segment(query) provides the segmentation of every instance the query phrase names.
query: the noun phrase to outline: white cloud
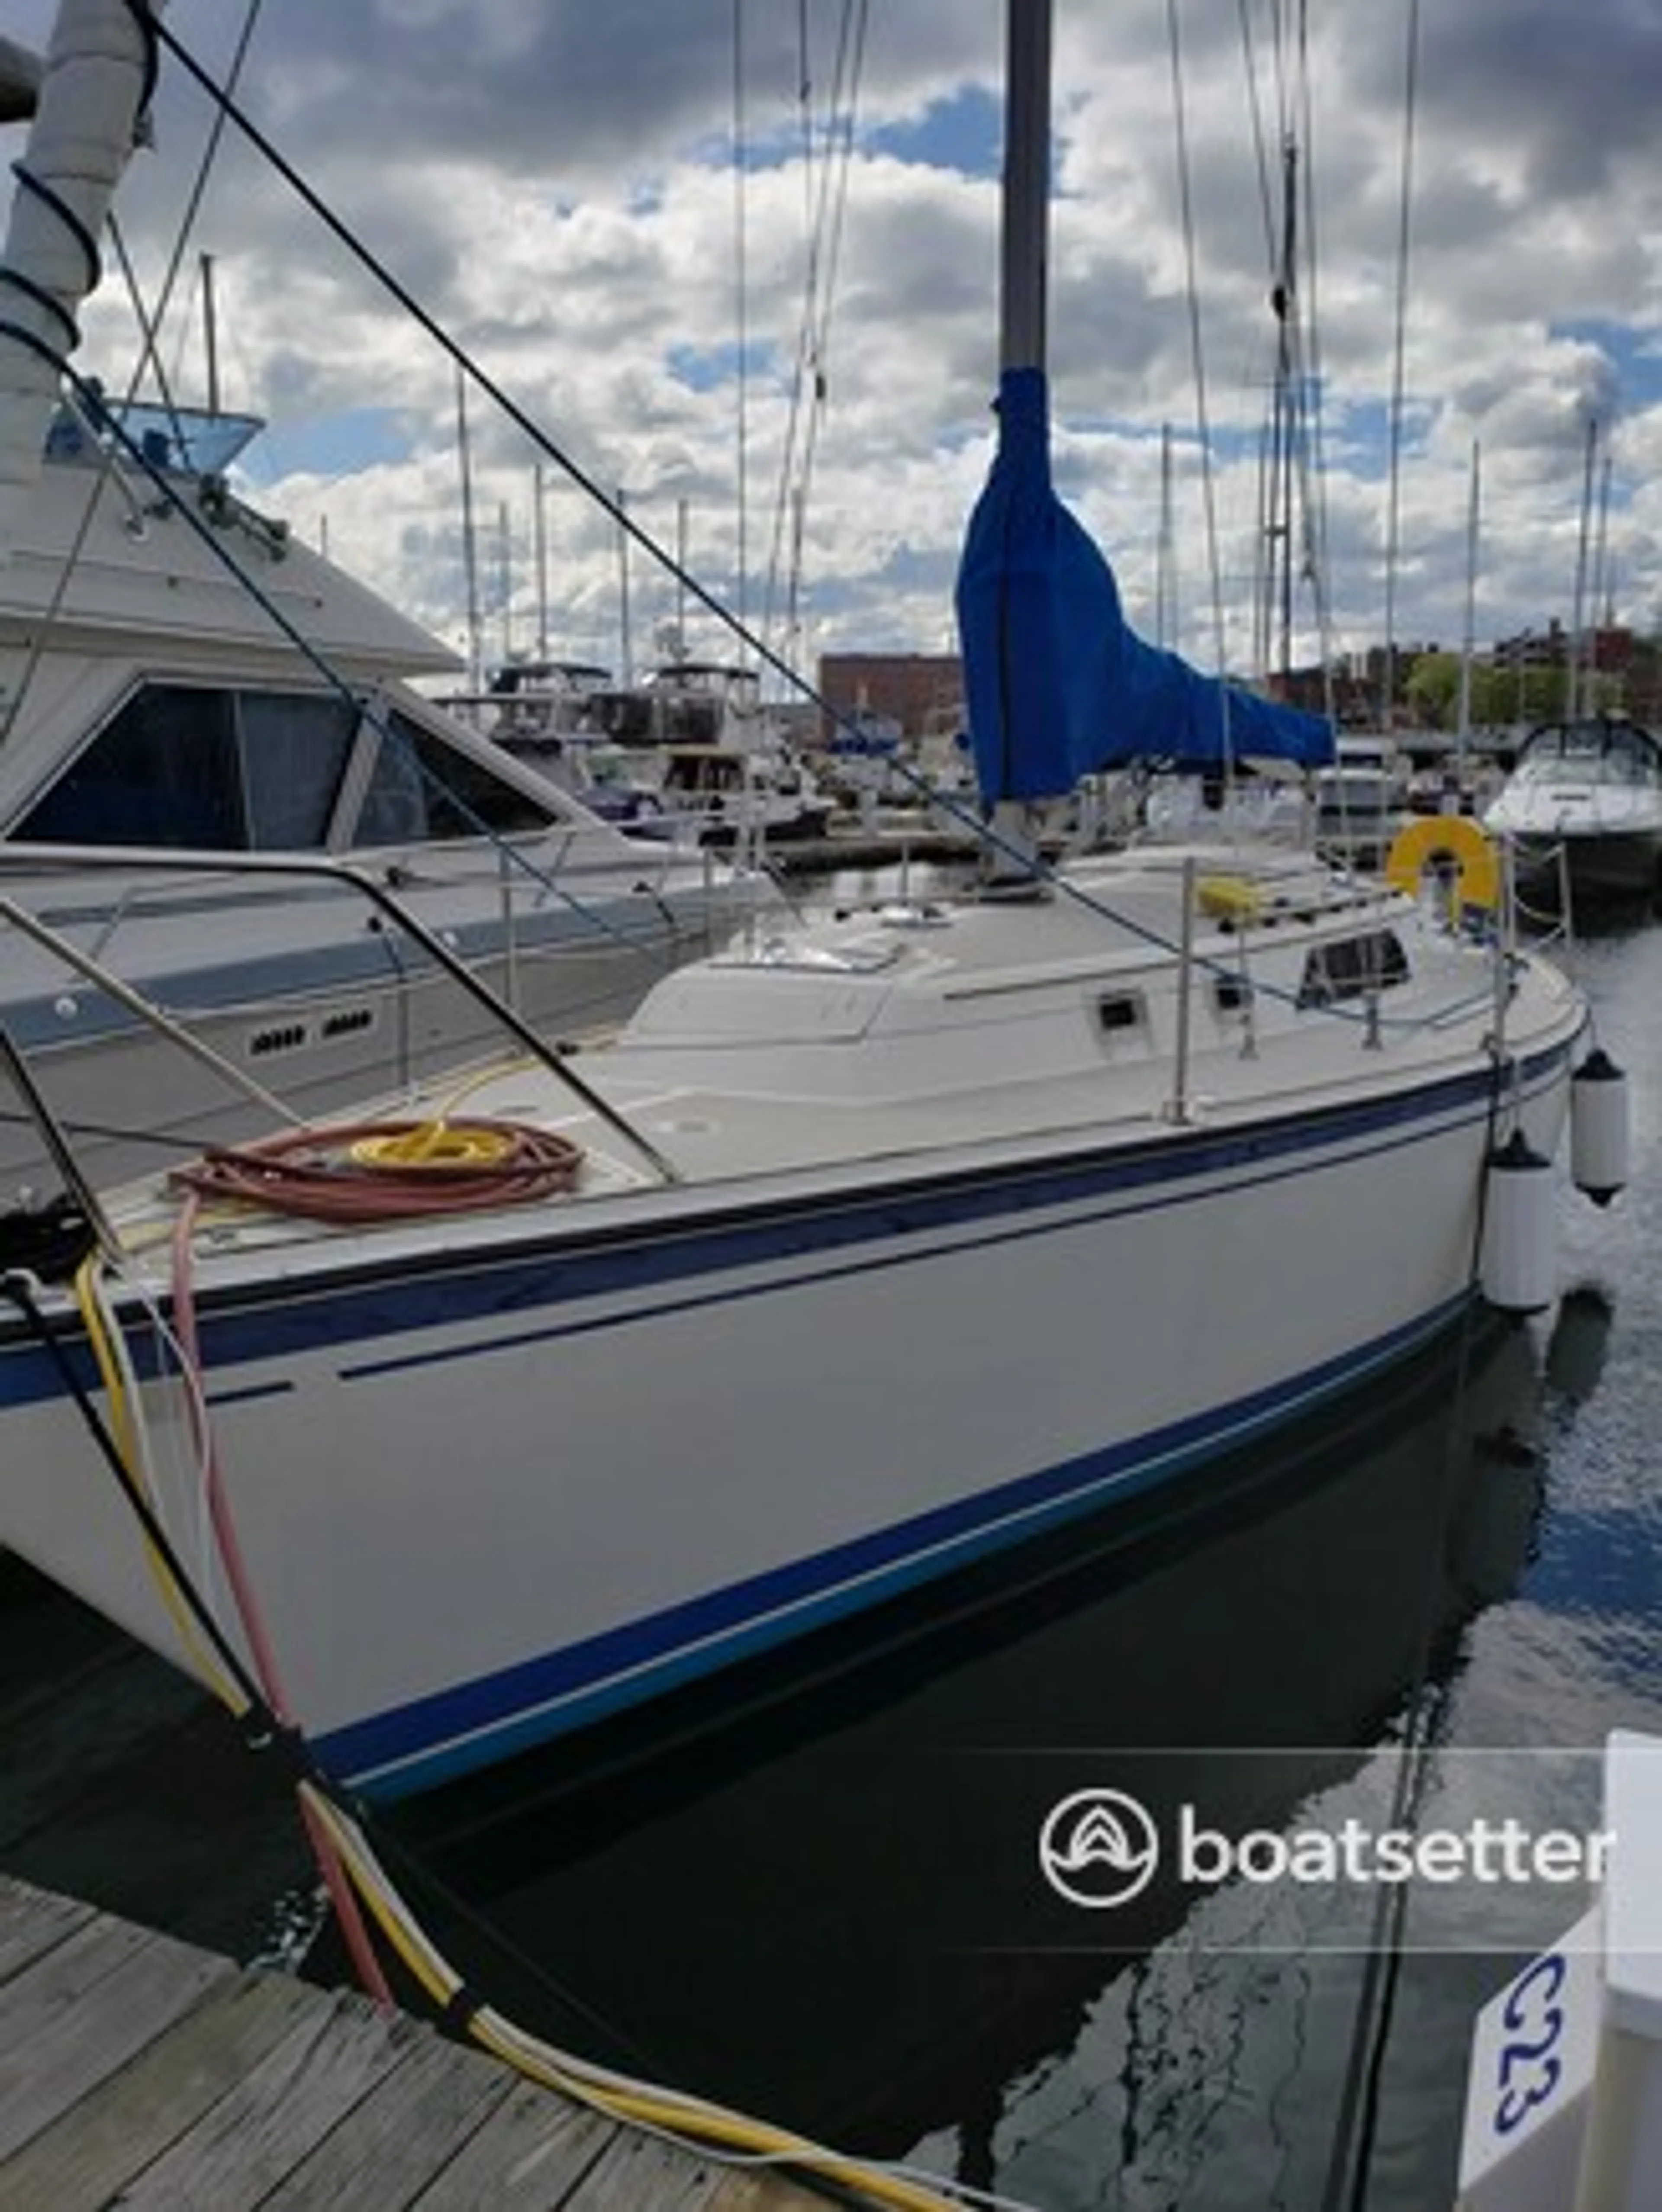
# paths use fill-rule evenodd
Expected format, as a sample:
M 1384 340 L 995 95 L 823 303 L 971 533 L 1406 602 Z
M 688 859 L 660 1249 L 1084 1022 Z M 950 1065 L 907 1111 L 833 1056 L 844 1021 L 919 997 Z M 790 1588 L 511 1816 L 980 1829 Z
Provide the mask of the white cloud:
M 549 434 L 669 546 L 684 528 L 694 568 L 735 599 L 743 412 L 746 612 L 760 615 L 770 550 L 791 534 L 779 492 L 799 355 L 813 201 L 830 173 L 803 175 L 796 10 L 752 0 L 744 9 L 744 121 L 758 160 L 743 190 L 744 326 L 754 365 L 741 399 L 730 373 L 739 329 L 732 0 L 380 0 L 353 8 L 265 10 L 243 86 L 248 107 L 341 217 Z M 1649 624 L 1659 606 L 1662 192 L 1647 95 L 1662 46 L 1654 0 L 1589 0 L 1570 19 L 1545 0 L 1465 0 L 1423 20 L 1402 341 L 1406 437 L 1399 493 L 1398 633 L 1454 642 L 1464 616 L 1468 469 L 1481 440 L 1484 495 L 1479 631 L 1486 635 L 1569 615 L 1587 415 L 1607 419 L 1614 458 L 1609 561 L 1618 611 Z M 1001 69 L 996 0 L 894 0 L 872 13 L 825 346 L 799 588 L 809 620 L 797 647 L 943 644 L 958 537 L 984 464 L 995 362 L 996 191 L 975 125 Z M 1337 0 L 1313 28 L 1309 108 L 1272 77 L 1271 9 L 1250 6 L 1257 84 L 1249 88 L 1237 12 L 1183 3 L 1182 83 L 1219 546 L 1232 664 L 1251 649 L 1259 436 L 1274 351 L 1269 289 L 1279 133 L 1291 118 L 1310 183 L 1300 290 L 1315 311 L 1324 402 L 1324 500 L 1336 642 L 1366 646 L 1383 620 L 1386 489 L 1380 453 L 1397 359 L 1404 11 Z M 1160 526 L 1160 428 L 1178 437 L 1174 521 L 1186 646 L 1207 660 L 1216 633 L 1195 434 L 1196 407 L 1166 9 L 1058 3 L 1052 324 L 1060 478 L 1117 563 L 1132 611 L 1151 620 Z M 453 368 L 244 149 L 229 139 L 190 246 L 216 254 L 228 398 L 271 416 L 263 499 L 314 535 L 326 514 L 332 552 L 454 641 L 463 611 Z M 547 497 L 554 646 L 616 659 L 618 553 L 612 525 L 563 490 Z M 205 102 L 164 56 L 158 149 L 136 166 L 121 210 L 152 285 L 164 263 L 209 120 Z M 504 507 L 514 541 L 521 642 L 529 641 L 533 450 L 479 400 L 471 409 L 481 537 L 495 546 Z M 225 65 L 241 21 L 219 0 L 173 0 L 167 25 L 210 69 Z M 307 426 L 380 410 L 368 459 L 320 477 Z M 824 131 L 842 0 L 813 0 L 811 115 Z M 108 298 L 88 315 L 88 366 L 118 381 L 118 315 Z M 677 599 L 632 561 L 637 641 Z

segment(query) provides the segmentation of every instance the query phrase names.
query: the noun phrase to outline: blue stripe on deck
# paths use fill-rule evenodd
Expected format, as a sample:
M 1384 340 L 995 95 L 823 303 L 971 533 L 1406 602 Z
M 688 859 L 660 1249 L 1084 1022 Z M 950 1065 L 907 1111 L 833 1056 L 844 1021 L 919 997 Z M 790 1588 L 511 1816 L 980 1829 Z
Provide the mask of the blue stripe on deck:
M 933 1174 L 895 1171 L 880 1186 L 780 1202 L 776 1194 L 749 1212 L 739 1203 L 684 1219 L 649 1211 L 638 1227 L 622 1220 L 587 1236 L 581 1206 L 490 1217 L 509 1244 L 495 1250 L 453 1237 L 430 1259 L 408 1250 L 309 1280 L 297 1271 L 255 1289 L 198 1290 L 198 1325 L 211 1403 L 225 1403 L 259 1387 L 248 1370 L 328 1346 L 339 1353 L 342 1380 L 358 1379 L 400 1363 L 477 1356 L 562 1333 L 557 1310 L 587 1300 L 694 1283 L 730 1269 L 794 1259 L 823 1276 L 864 1265 L 903 1265 L 898 1238 L 1009 1220 L 999 1235 L 1021 1235 L 1018 1217 L 1059 1206 L 1145 1191 L 1129 1211 L 1191 1201 L 1203 1180 L 1235 1171 L 1242 1185 L 1294 1174 L 1310 1153 L 1363 1145 L 1370 1155 L 1413 1142 L 1424 1124 L 1461 1110 L 1488 1109 L 1493 1085 L 1489 1073 L 1477 1071 L 1398 1097 L 1324 1109 L 1221 1134 L 1202 1128 L 1171 1132 L 1133 1145 L 1093 1146 L 1056 1159 Z M 20 1323 L 0 1328 L 0 1408 L 55 1399 L 63 1389 L 57 1366 Z M 498 1338 L 393 1352 L 392 1340 L 440 1327 L 450 1333 L 496 1316 L 507 1325 Z M 66 1336 L 88 1388 L 97 1381 L 76 1320 L 65 1317 Z M 873 1261 L 825 1264 L 826 1255 L 877 1239 L 883 1249 Z M 1525 1087 L 1564 1060 L 1568 1042 L 1525 1064 Z M 147 1330 L 133 1340 L 140 1376 L 148 1377 L 161 1354 Z M 724 1295 L 683 1291 L 675 1304 Z

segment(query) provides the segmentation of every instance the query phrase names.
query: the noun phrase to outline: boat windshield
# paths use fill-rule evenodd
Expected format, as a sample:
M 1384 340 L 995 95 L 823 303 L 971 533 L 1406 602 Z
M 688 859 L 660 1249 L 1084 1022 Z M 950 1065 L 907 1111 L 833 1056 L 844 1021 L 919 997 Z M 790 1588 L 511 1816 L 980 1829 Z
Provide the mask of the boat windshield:
M 1662 754 L 1648 734 L 1624 726 L 1608 726 L 1593 724 L 1537 734 L 1519 762 L 1515 775 L 1522 785 L 1540 785 L 1562 781 L 1566 775 L 1604 783 L 1643 784 L 1662 781 Z
M 362 703 L 331 695 L 149 683 L 140 687 L 40 797 L 10 835 L 15 842 L 157 847 L 174 851 L 313 851 L 534 831 L 547 827 L 549 811 L 396 708 L 371 717 Z
M 129 441 L 156 467 L 197 475 L 223 474 L 264 427 L 262 417 L 186 407 L 168 407 L 153 401 L 109 401 L 105 407 Z M 100 443 L 89 435 L 79 415 L 64 408 L 53 420 L 46 441 L 47 456 L 57 460 L 100 458 Z

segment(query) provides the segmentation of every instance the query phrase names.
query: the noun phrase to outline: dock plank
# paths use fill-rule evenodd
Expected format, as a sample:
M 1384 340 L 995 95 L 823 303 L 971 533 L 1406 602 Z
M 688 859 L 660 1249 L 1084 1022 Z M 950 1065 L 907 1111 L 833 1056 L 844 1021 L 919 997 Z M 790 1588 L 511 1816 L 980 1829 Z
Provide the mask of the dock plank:
M 234 1980 L 216 1989 L 170 2029 L 0 2166 L 0 2212 L 49 2206 L 58 2212 L 94 2212 L 127 2188 L 204 2115 L 227 2103 L 238 2083 L 310 2008 L 311 1991 L 275 1975 Z
M 409 2042 L 425 2032 L 409 2019 L 385 2014 L 353 1992 L 326 1992 L 277 1975 L 247 1976 L 249 1986 L 270 1983 L 294 1992 L 297 1998 L 283 2035 L 255 2056 L 246 2071 L 142 2176 L 131 2181 L 122 2200 L 124 2210 L 160 2212 L 186 2203 L 211 2206 L 214 2212 L 241 2212 L 265 2201 L 402 2062 Z
M 78 1900 L 37 1893 L 21 1893 L 9 1885 L 0 1883 L 0 1984 L 9 1980 L 84 1926 L 94 1916 L 94 1908 Z
M 581 2187 L 592 2168 L 619 2132 L 618 2124 L 533 2085 L 522 2084 L 502 2102 L 447 2165 L 412 2202 L 408 2212 L 473 2212 L 486 2204 L 499 2212 L 560 2212 L 579 2202 Z
M 828 2199 L 824 2191 L 802 2187 L 774 2169 L 733 2170 L 724 2174 L 704 2209 L 704 2212 L 824 2212 Z
M 0 2212 L 807 2212 L 825 2201 L 773 2172 L 733 2170 L 527 2081 L 493 2056 L 447 2039 L 425 2023 L 271 1971 L 250 1970 L 0 1875 Z
M 641 2207 L 650 2206 L 653 2212 L 704 2212 L 722 2174 L 716 2168 L 682 2149 L 645 2136 L 621 2130 L 587 2174 L 570 2203 L 571 2212 L 640 2212 Z
M 236 1970 L 228 1961 L 100 1916 L 0 1987 L 0 2157 L 9 2155 L 97 2087 Z
M 262 2212 L 382 2212 L 405 2205 L 436 2171 L 447 2165 L 514 2088 L 514 2076 L 494 2060 L 443 2039 L 421 2023 L 397 2020 L 388 2026 L 401 2045 L 401 2062 L 362 2098 L 277 2187 L 259 2200 Z

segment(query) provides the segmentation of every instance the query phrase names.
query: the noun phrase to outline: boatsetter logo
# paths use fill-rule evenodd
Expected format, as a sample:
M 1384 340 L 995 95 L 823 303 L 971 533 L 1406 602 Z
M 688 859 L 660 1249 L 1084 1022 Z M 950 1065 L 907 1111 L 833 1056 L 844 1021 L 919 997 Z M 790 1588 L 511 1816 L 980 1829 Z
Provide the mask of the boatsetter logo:
M 1122 1905 L 1145 1889 L 1165 1859 L 1175 1883 L 1204 1888 L 1227 1882 L 1373 1887 L 1395 1883 L 1595 1885 L 1603 1880 L 1611 1838 L 1608 1832 L 1583 1832 L 1562 1828 L 1534 1829 L 1519 1819 L 1477 1816 L 1461 1827 L 1376 1827 L 1353 1814 L 1330 1826 L 1276 1831 L 1261 1827 L 1233 1835 L 1202 1821 L 1190 1803 L 1178 1805 L 1164 1837 L 1145 1806 L 1125 1792 L 1101 1788 L 1077 1790 L 1052 1806 L 1038 1832 L 1038 1862 L 1047 1884 L 1068 1902 L 1094 1911 Z
M 1093 1910 L 1123 1904 L 1144 1889 L 1160 1864 L 1160 1841 L 1155 1825 L 1145 1808 L 1135 1798 L 1110 1789 L 1087 1789 L 1076 1792 L 1055 1805 L 1044 1822 L 1039 1838 L 1039 1861 L 1046 1879 L 1057 1893 L 1070 1902 Z

